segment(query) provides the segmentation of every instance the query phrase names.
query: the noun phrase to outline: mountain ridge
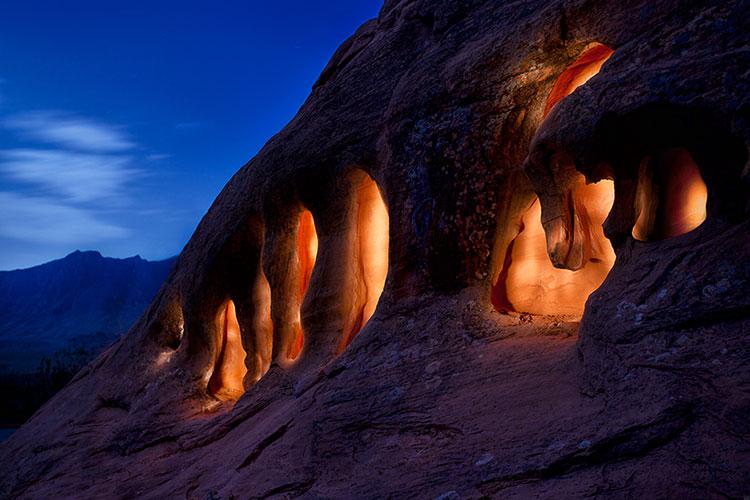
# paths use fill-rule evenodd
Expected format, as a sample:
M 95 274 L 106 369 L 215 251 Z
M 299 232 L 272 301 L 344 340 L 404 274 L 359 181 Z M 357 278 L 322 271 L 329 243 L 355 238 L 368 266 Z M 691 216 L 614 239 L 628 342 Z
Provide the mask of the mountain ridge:
M 146 307 L 172 268 L 175 257 L 159 261 L 148 261 L 137 255 L 122 259 L 102 256 L 100 252 L 91 250 L 85 251 L 76 250 L 62 258 L 27 268 L 0 272 L 0 367 L 17 370 L 27 370 L 35 368 L 41 358 L 65 347 L 80 346 L 95 350 L 102 348 L 124 334 Z

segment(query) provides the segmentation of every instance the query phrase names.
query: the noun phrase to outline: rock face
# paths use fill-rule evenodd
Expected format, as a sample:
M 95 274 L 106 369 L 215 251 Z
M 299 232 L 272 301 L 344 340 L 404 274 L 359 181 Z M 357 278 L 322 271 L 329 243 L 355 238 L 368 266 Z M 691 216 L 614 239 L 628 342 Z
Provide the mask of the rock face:
M 0 491 L 17 498 L 60 496 L 172 498 L 358 497 L 740 497 L 750 492 L 750 336 L 748 182 L 750 6 L 745 2 L 486 1 L 387 0 L 378 18 L 366 23 L 337 50 L 298 115 L 233 177 L 200 224 L 151 308 L 121 341 L 88 368 L 0 447 Z M 558 274 L 541 268 L 539 244 Z

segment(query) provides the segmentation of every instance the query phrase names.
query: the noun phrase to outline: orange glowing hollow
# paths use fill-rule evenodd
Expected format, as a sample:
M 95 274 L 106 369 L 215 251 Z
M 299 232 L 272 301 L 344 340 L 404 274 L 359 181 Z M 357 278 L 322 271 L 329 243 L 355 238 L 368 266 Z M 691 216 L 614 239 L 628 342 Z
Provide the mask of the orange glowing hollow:
M 295 338 L 290 342 L 287 357 L 292 360 L 298 357 L 302 349 L 304 341 L 304 332 L 301 325 L 300 308 L 309 286 L 318 251 L 318 239 L 312 214 L 309 210 L 303 210 L 300 216 L 297 234 L 297 267 L 298 279 L 297 302 L 298 306 L 297 317 L 293 330 Z
M 363 305 L 363 324 L 367 322 L 374 312 L 384 287 L 388 269 L 389 217 L 385 205 L 375 182 L 370 179 L 363 182 L 358 192 L 359 204 L 358 218 L 359 246 L 360 262 L 364 286 L 367 292 L 365 301 Z
M 543 115 L 546 116 L 555 105 L 564 98 L 569 95 L 599 72 L 603 64 L 613 54 L 613 50 L 602 44 L 595 44 L 585 51 L 558 77 L 548 98 L 545 106 Z
M 272 358 L 273 338 L 273 324 L 271 314 L 271 295 L 270 286 L 265 274 L 261 271 L 258 276 L 254 285 L 252 293 L 253 307 L 255 314 L 253 321 L 253 327 L 255 334 L 254 344 L 255 346 L 255 361 L 253 365 L 254 369 L 251 380 L 252 384 L 256 382 L 269 370 Z
M 615 260 L 615 254 L 611 245 L 604 235 L 602 225 L 612 206 L 614 199 L 614 182 L 607 180 L 588 185 L 581 179 L 574 187 L 572 193 L 576 222 L 584 227 L 577 228 L 585 233 L 588 259 L 584 267 L 576 271 L 555 268 L 549 259 L 545 234 L 541 221 L 541 206 L 537 198 L 521 217 L 518 234 L 508 245 L 503 266 L 493 287 L 492 300 L 496 309 L 502 312 L 513 311 L 541 315 L 582 315 L 587 297 L 603 283 Z
M 208 384 L 208 390 L 219 400 L 233 400 L 238 399 L 244 391 L 243 381 L 247 371 L 245 363 L 246 353 L 242 344 L 241 333 L 236 313 L 235 305 L 232 300 L 227 300 L 217 315 L 215 326 L 219 336 L 219 344 L 218 356 Z
M 663 239 L 684 234 L 700 226 L 706 220 L 706 207 L 708 195 L 707 187 L 701 175 L 700 170 L 689 151 L 683 148 L 676 148 L 665 152 L 657 157 L 645 159 L 641 166 L 636 201 L 638 217 L 632 232 L 634 238 L 642 241 Z
M 614 182 L 607 180 L 587 185 L 582 175 L 570 190 L 569 226 L 557 225 L 563 233 L 552 236 L 564 239 L 572 238 L 565 229 L 575 232 L 575 238 L 582 246 L 582 267 L 575 271 L 554 267 L 549 256 L 547 236 L 541 221 L 541 204 L 536 198 L 522 216 L 518 224 L 518 233 L 503 250 L 504 258 L 492 289 L 491 300 L 496 309 L 501 312 L 520 312 L 541 315 L 582 315 L 588 295 L 600 286 L 614 264 L 615 254 L 611 245 L 604 235 L 602 225 L 614 203 Z M 546 102 L 543 115 L 547 115 L 556 104 L 569 95 L 599 72 L 603 64 L 614 53 L 609 47 L 598 43 L 589 47 L 558 77 Z
M 297 250 L 299 262 L 300 281 L 299 294 L 299 298 L 304 297 L 309 285 L 317 255 L 318 245 L 318 239 L 313 218 L 311 212 L 304 209 L 300 217 L 297 239 Z
M 355 185 L 350 213 L 352 230 L 351 238 L 352 266 L 352 288 L 350 297 L 349 314 L 346 320 L 342 339 L 338 350 L 343 350 L 370 319 L 374 313 L 385 284 L 388 270 L 389 218 L 388 211 L 375 181 L 363 172 L 357 171 L 352 176 L 352 180 Z

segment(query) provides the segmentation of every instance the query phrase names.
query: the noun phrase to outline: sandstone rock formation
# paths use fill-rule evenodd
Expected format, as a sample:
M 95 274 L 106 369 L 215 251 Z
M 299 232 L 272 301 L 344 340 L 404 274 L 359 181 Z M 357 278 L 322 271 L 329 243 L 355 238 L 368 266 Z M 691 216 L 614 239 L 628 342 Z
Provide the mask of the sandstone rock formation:
M 443 498 L 738 497 L 750 493 L 749 237 L 747 144 L 750 140 L 750 6 L 745 2 L 569 0 L 565 1 L 387 0 L 378 18 L 366 23 L 337 50 L 298 115 L 231 179 L 195 232 L 153 305 L 128 333 L 0 447 L 0 491 L 11 497 L 269 498 L 302 496 L 312 498 L 439 497 Z

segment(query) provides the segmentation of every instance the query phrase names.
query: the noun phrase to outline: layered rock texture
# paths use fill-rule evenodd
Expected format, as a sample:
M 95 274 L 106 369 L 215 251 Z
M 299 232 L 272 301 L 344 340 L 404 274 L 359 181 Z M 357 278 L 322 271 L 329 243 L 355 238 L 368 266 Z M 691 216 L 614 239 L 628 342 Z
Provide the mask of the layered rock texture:
M 366 23 L 338 49 L 296 117 L 233 177 L 204 218 L 151 307 L 130 331 L 0 447 L 0 490 L 9 497 L 206 498 L 343 498 L 422 497 L 430 498 L 739 497 L 750 493 L 750 295 L 747 144 L 750 140 L 750 6 L 745 2 L 387 0 L 378 18 Z

